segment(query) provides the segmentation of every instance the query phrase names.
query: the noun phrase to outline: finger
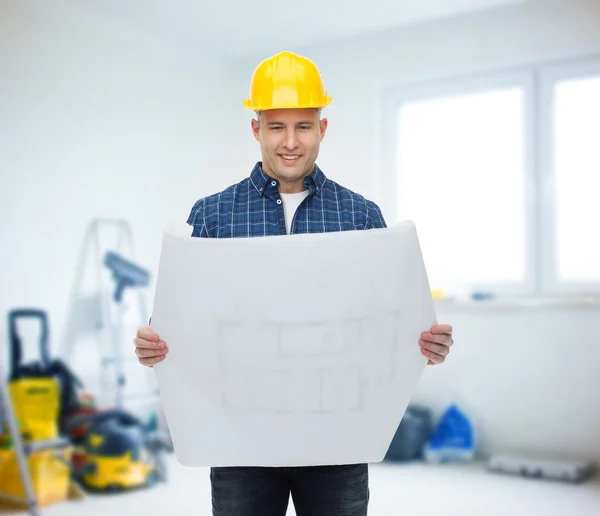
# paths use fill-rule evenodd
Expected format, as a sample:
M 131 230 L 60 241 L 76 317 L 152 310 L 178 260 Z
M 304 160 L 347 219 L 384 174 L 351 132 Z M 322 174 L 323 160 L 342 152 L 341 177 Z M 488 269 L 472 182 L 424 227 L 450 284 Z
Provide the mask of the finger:
M 448 324 L 443 324 L 439 325 L 435 325 L 431 327 L 431 333 L 440 334 L 448 334 L 448 335 L 452 334 L 453 330 L 452 326 Z
M 427 332 L 421 333 L 421 339 L 425 341 L 431 342 L 448 346 L 452 345 L 453 341 L 450 335 L 446 334 L 434 334 Z
M 137 337 L 135 337 L 133 341 L 134 345 L 138 348 L 149 349 L 160 350 L 166 348 L 166 343 L 163 341 L 150 341 Z
M 422 348 L 432 352 L 436 354 L 444 356 L 448 355 L 449 351 L 449 347 L 441 344 L 432 343 L 427 341 L 419 340 L 419 344 Z
M 141 326 L 143 327 L 138 328 L 137 334 L 136 336 L 140 338 L 149 341 L 153 341 L 155 342 L 161 339 L 159 337 L 150 327 L 151 326 Z
M 164 347 L 166 348 L 159 350 L 139 348 L 136 348 L 135 353 L 140 358 L 149 358 L 163 356 L 168 353 L 168 348 Z
M 423 348 L 421 348 L 421 353 L 428 358 L 429 358 L 429 362 L 430 362 L 434 363 L 431 365 L 439 364 L 443 363 L 445 360 L 445 356 L 442 356 Z
M 157 356 L 159 357 L 144 358 L 140 358 L 139 361 L 142 365 L 150 367 L 160 362 L 165 359 L 165 356 Z

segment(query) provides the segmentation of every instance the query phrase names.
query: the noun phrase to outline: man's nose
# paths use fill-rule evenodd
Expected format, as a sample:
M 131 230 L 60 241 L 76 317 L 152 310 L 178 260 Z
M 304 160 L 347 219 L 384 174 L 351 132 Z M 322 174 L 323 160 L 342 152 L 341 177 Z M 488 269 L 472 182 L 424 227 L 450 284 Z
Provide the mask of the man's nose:
M 287 130 L 284 137 L 284 140 L 283 144 L 287 151 L 288 150 L 292 150 L 296 148 L 297 146 L 297 136 L 295 131 L 293 130 Z

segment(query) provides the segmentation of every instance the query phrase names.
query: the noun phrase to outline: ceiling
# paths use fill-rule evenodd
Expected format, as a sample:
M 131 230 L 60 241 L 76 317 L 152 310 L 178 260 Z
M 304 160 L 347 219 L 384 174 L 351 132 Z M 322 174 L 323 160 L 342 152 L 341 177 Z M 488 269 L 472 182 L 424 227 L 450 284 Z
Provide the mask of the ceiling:
M 274 47 L 291 50 L 378 30 L 391 28 L 526 1 L 522 0 L 367 0 L 304 0 L 286 3 L 280 0 L 260 0 L 229 2 L 222 0 L 61 0 L 68 8 L 82 10 L 154 38 L 195 51 L 208 51 L 216 57 L 239 57 L 270 52 Z

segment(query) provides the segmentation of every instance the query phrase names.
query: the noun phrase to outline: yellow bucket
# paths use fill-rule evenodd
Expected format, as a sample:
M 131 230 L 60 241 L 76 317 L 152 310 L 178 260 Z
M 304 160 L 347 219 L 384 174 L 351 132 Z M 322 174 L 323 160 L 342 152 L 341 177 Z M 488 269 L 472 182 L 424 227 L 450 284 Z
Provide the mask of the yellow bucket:
M 45 506 L 67 500 L 69 494 L 70 474 L 70 464 L 72 449 L 68 447 L 59 449 L 50 449 L 32 453 L 27 459 L 27 465 L 32 484 L 33 490 L 39 506 Z M 0 494 L 6 496 L 23 500 L 26 498 L 25 489 L 17 458 L 14 449 L 9 450 L 0 450 Z

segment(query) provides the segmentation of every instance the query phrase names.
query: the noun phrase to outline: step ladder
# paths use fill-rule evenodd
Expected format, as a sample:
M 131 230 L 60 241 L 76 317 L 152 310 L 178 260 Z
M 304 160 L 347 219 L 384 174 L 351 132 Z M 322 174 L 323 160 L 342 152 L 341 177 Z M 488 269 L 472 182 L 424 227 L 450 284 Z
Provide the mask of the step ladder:
M 137 327 L 149 323 L 143 289 L 149 283 L 149 274 L 135 264 L 135 252 L 131 225 L 124 219 L 92 219 L 85 232 L 70 296 L 70 303 L 60 357 L 75 370 L 87 389 L 90 376 L 100 380 L 94 395 L 98 395 L 102 403 L 121 409 L 131 409 L 131 403 L 158 402 L 158 393 L 155 377 L 140 367 L 139 375 L 145 375 L 144 388 L 138 393 L 126 392 L 125 363 L 137 361 L 132 341 Z M 94 347 L 100 370 L 81 371 L 74 366 L 77 352 L 86 351 L 86 363 L 92 360 L 92 349 Z M 132 317 L 131 310 L 136 312 Z
M 7 499 L 11 502 L 26 503 L 30 516 L 39 516 L 39 511 L 37 502 L 29 472 L 27 465 L 27 458 L 21 437 L 17 427 L 15 416 L 8 390 L 7 378 L 4 369 L 4 367 L 0 366 L 0 430 L 7 426 L 9 434 L 12 440 L 18 463 L 25 494 L 25 499 L 16 499 L 0 493 L 0 499 Z M 2 355 L 0 356 L 1 361 Z

